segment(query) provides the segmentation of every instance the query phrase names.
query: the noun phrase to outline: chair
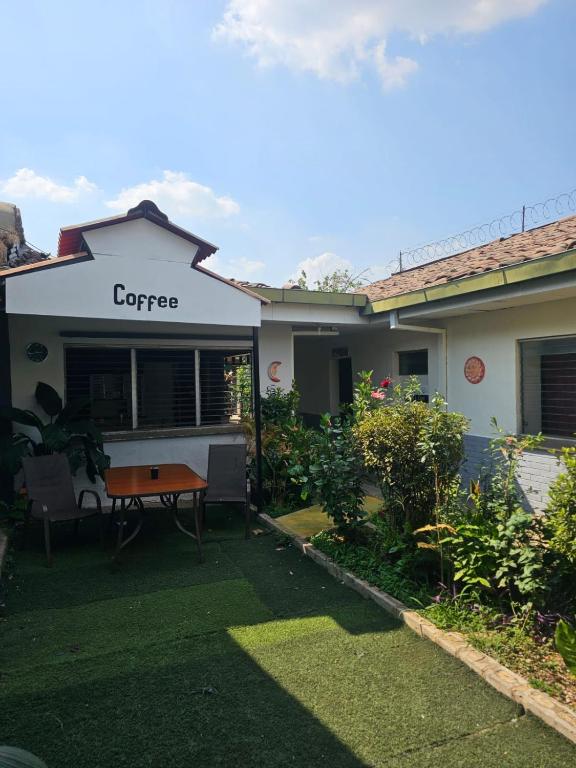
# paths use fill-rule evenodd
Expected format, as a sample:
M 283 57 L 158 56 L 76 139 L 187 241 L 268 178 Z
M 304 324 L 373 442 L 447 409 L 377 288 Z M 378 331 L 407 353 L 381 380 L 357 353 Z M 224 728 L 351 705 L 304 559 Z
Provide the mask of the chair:
M 103 523 L 101 501 L 97 491 L 90 489 L 82 490 L 77 501 L 75 496 L 71 471 L 67 457 L 62 454 L 23 458 L 22 462 L 28 500 L 25 524 L 25 535 L 31 518 L 43 520 L 45 545 L 48 566 L 52 565 L 50 533 L 50 523 L 59 522 L 74 521 L 75 534 L 77 533 L 79 521 L 84 518 L 99 514 L 101 537 L 103 541 Z M 97 507 L 83 509 L 84 496 L 90 493 L 95 499 Z
M 207 504 L 243 503 L 245 512 L 245 537 L 249 539 L 251 517 L 246 466 L 246 444 L 214 444 L 209 446 L 207 482 L 208 486 L 203 499 L 203 512 Z

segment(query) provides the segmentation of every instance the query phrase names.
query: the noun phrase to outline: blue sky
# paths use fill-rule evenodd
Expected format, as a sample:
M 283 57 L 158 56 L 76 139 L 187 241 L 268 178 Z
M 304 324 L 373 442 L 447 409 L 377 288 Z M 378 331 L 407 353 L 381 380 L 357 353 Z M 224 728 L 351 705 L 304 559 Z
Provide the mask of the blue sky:
M 571 0 L 395 0 L 275 0 L 100 2 L 92 8 L 71 2 L 3 2 L 3 118 L 0 128 L 0 198 L 20 205 L 28 240 L 54 252 L 60 226 L 122 212 L 139 197 L 153 197 L 174 221 L 221 246 L 213 266 L 225 275 L 282 284 L 304 264 L 312 275 L 348 263 L 356 273 L 369 267 L 374 280 L 389 273 L 398 251 L 451 234 L 576 187 L 574 141 L 576 130 L 576 61 L 572 53 L 576 6 Z

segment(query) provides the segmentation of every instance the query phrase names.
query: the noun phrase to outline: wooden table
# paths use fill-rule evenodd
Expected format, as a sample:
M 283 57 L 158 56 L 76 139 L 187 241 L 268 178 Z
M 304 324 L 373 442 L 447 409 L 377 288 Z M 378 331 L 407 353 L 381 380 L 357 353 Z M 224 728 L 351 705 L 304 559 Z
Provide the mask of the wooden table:
M 171 509 L 176 526 L 184 533 L 197 541 L 200 561 L 202 562 L 201 532 L 202 526 L 202 499 L 207 486 L 207 482 L 185 464 L 159 464 L 158 479 L 151 479 L 151 465 L 139 466 L 115 467 L 105 471 L 106 494 L 113 500 L 113 513 L 116 508 L 116 502 L 120 501 L 119 524 L 114 560 L 118 558 L 120 551 L 136 537 L 142 528 L 144 512 L 143 498 L 158 497 L 164 507 Z M 178 516 L 178 498 L 185 493 L 193 494 L 193 503 L 195 527 L 195 533 L 189 530 L 183 525 Z M 136 504 L 139 514 L 139 518 L 136 527 L 127 538 L 123 539 L 127 502 Z

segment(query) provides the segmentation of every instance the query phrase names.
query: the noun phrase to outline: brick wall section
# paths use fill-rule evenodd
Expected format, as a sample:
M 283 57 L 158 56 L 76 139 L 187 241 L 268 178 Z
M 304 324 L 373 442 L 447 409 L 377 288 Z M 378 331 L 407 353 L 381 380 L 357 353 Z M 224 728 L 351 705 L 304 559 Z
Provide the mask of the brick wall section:
M 555 457 L 543 452 L 525 454 L 520 464 L 519 483 L 525 507 L 536 512 L 541 512 L 546 506 L 548 498 L 548 487 L 561 470 Z M 471 435 L 467 435 L 465 439 L 466 459 L 462 469 L 463 483 L 468 486 L 470 480 L 478 477 L 482 466 L 489 467 L 490 463 L 490 457 L 487 450 L 489 443 L 488 438 Z

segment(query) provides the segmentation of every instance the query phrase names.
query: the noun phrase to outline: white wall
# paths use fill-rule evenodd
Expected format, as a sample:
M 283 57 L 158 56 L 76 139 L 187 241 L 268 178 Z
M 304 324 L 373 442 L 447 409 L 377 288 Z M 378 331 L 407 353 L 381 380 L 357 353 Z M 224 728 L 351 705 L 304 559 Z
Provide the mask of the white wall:
M 94 259 L 14 276 L 6 280 L 6 312 L 17 314 L 124 320 L 193 323 L 208 323 L 212 325 L 260 326 L 261 300 L 190 266 L 197 247 L 146 221 L 133 221 L 86 233 L 86 238 L 93 249 Z M 146 302 L 140 309 L 125 302 L 127 292 L 155 298 L 150 304 Z M 158 297 L 165 297 L 178 306 L 159 306 Z
M 269 386 L 276 386 L 286 390 L 291 389 L 294 376 L 294 359 L 292 327 L 287 324 L 273 324 L 264 322 L 260 331 L 260 389 L 263 394 Z M 277 377 L 281 380 L 277 383 L 271 381 L 268 375 L 268 368 L 273 361 L 281 363 L 277 368 Z
M 401 383 L 404 378 L 399 375 L 398 352 L 422 349 L 428 349 L 428 376 L 419 376 L 423 393 L 432 395 L 435 391 L 443 391 L 443 365 L 440 336 L 436 334 L 372 328 L 367 332 L 342 337 L 342 343 L 350 347 L 354 372 L 365 370 L 374 370 L 373 381 L 377 382 L 390 375 L 394 383 Z
M 490 417 L 495 416 L 504 430 L 515 432 L 520 430 L 520 372 L 518 354 L 518 341 L 538 337 L 576 334 L 576 299 L 568 299 L 490 312 L 445 320 L 448 333 L 448 399 L 450 408 L 463 413 L 471 420 L 470 433 L 481 436 L 492 436 Z M 478 384 L 469 384 L 464 375 L 464 363 L 469 356 L 478 356 L 484 361 L 486 368 L 485 378 Z
M 355 382 L 357 373 L 364 370 L 372 370 L 374 384 L 390 375 L 395 383 L 401 381 L 398 371 L 398 351 L 428 348 L 429 375 L 420 377 L 424 394 L 432 394 L 443 387 L 443 359 L 439 352 L 441 345 L 438 335 L 367 327 L 359 331 L 324 338 L 304 337 L 295 336 L 295 380 L 301 395 L 302 412 L 318 414 L 330 411 L 336 414 L 338 406 L 338 364 L 332 353 L 333 349 L 346 347 L 352 360 L 352 369 Z

